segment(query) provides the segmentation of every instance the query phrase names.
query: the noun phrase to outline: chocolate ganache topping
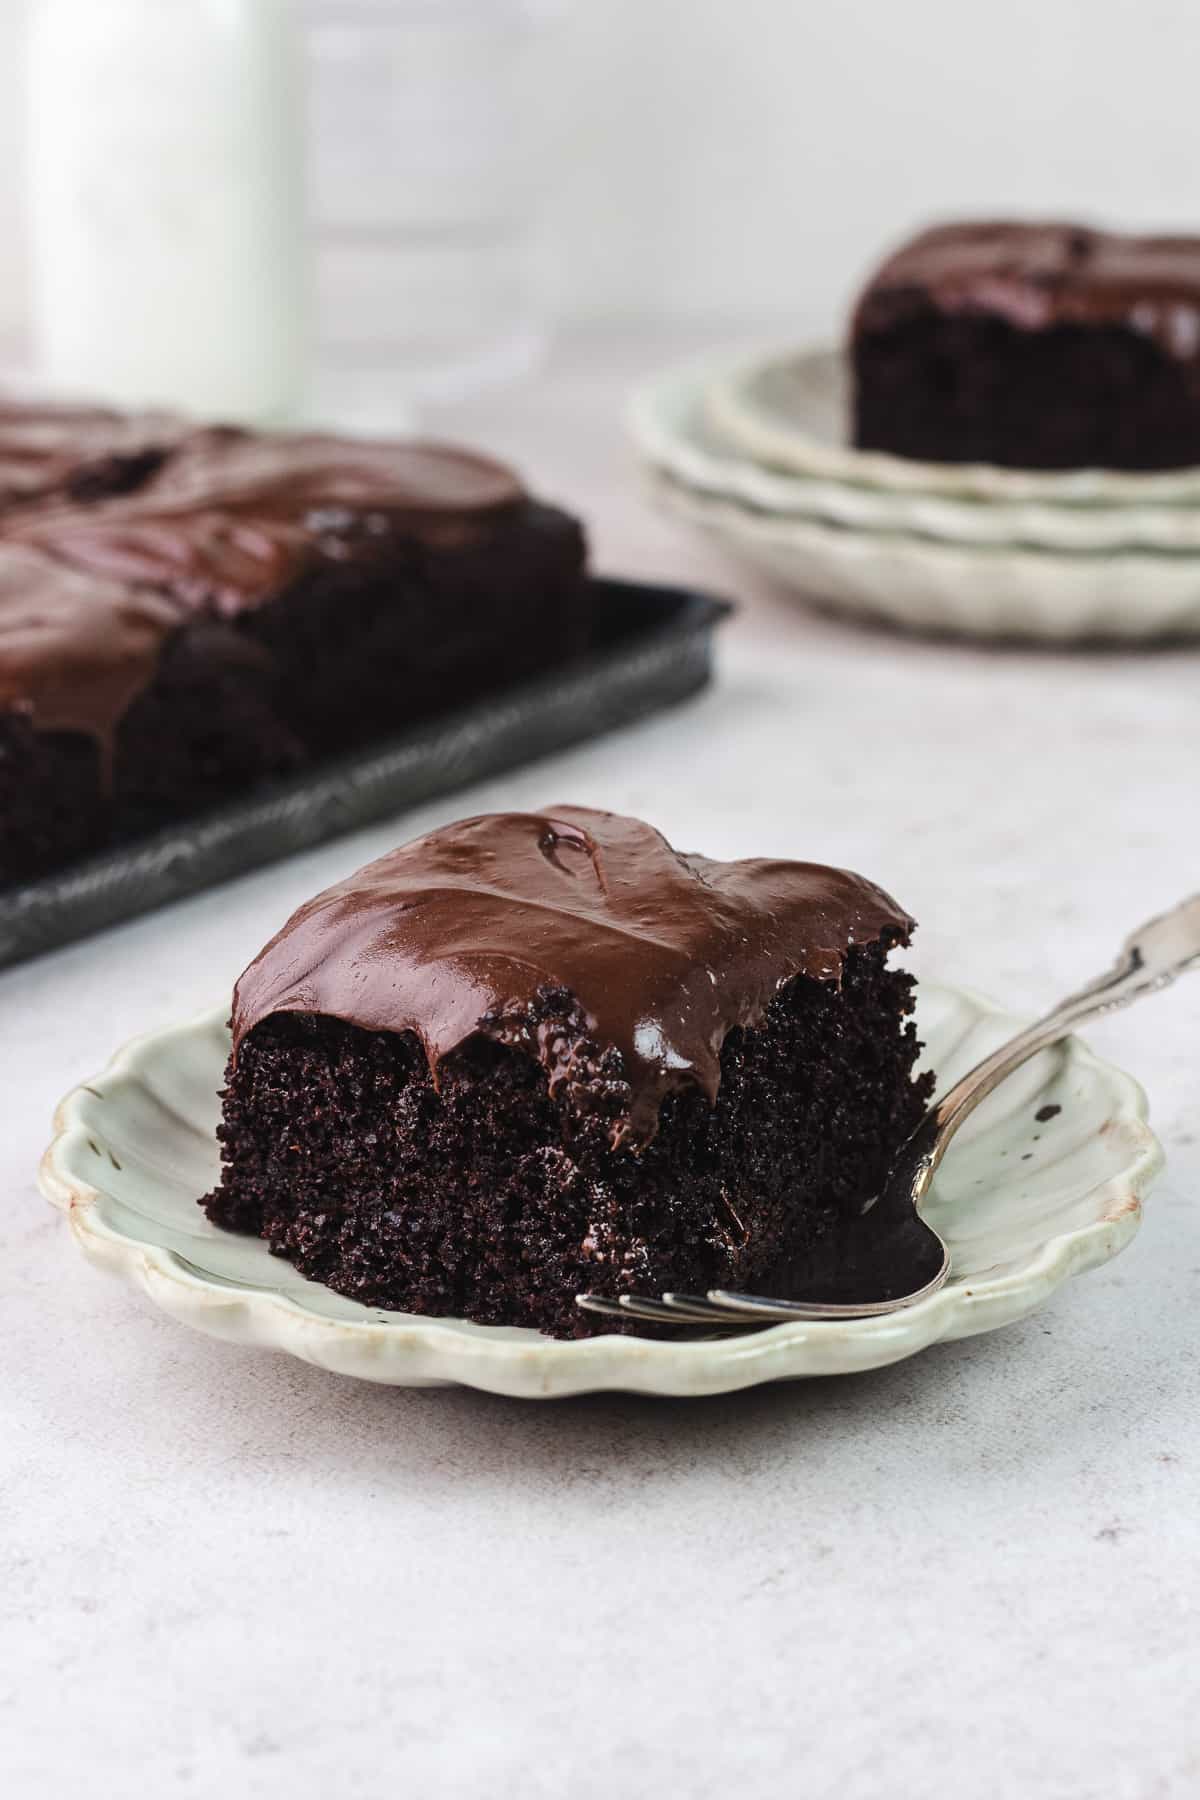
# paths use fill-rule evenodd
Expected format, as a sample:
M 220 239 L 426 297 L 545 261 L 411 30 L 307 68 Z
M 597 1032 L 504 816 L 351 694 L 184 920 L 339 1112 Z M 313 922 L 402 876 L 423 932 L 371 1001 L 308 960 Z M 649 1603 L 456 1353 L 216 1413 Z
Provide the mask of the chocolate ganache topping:
M 549 991 L 566 989 L 582 1011 L 591 1043 L 619 1050 L 631 1092 L 628 1112 L 613 1129 L 613 1143 L 643 1144 L 653 1137 L 663 1097 L 691 1085 L 716 1101 L 722 1044 L 730 1029 L 755 1025 L 781 985 L 795 975 L 838 982 L 850 946 L 906 940 L 913 923 L 883 891 L 857 875 L 821 865 L 762 859 L 722 862 L 676 852 L 656 830 L 639 820 L 567 805 L 540 813 L 486 814 L 445 827 L 390 853 L 303 905 L 240 977 L 233 1006 L 234 1055 L 245 1036 L 272 1013 L 326 1014 L 369 1030 L 416 1034 L 436 1081 L 441 1060 L 479 1034 L 521 1048 L 542 1061 L 552 1088 L 569 1077 L 576 1047 L 558 1024 L 538 1030 L 538 1002 Z
M 875 274 L 859 302 L 854 327 L 856 333 L 885 330 L 933 308 L 942 313 L 987 313 L 1001 317 L 1018 330 L 1037 331 L 1072 325 L 1116 325 L 1154 339 L 1167 354 L 1186 360 L 1200 352 L 1200 238 L 1181 236 L 1130 236 L 1061 223 L 991 222 L 946 224 L 925 231 L 900 248 Z
M 371 538 L 394 527 L 437 548 L 468 540 L 495 511 L 520 503 L 525 493 L 514 473 L 485 457 L 447 446 L 348 440 L 326 436 L 268 437 L 229 427 L 190 428 L 162 415 L 124 418 L 102 410 L 0 405 L 0 711 L 21 710 L 39 731 L 79 731 L 96 738 L 107 767 L 116 727 L 133 700 L 153 681 L 164 641 L 193 612 L 232 618 L 278 594 L 318 556 L 335 561 L 370 552 Z
M 101 408 L 12 401 L 0 402 L 0 511 L 23 510 L 32 506 L 90 502 L 130 491 L 161 467 L 187 428 L 174 416 L 156 413 L 121 415 Z
M 515 503 L 523 497 L 522 485 L 510 469 L 486 456 L 452 445 L 426 442 L 353 439 L 318 433 L 290 435 L 251 434 L 228 426 L 198 430 L 143 491 L 139 501 L 153 506 L 219 506 L 300 521 L 315 509 L 340 506 L 356 510 L 377 510 L 406 517 L 472 513 Z
M 12 544 L 0 544 L 0 710 L 26 713 L 36 730 L 80 732 L 95 738 L 107 767 L 117 726 L 133 699 L 153 678 L 164 641 L 178 623 L 178 612 L 166 599 L 82 576 Z
M 349 440 L 319 435 L 269 437 L 217 426 L 195 432 L 131 498 L 37 518 L 20 531 L 24 539 L 74 567 L 165 591 L 186 606 L 232 617 L 273 597 L 318 558 L 336 561 L 370 553 L 371 537 L 396 531 L 440 550 L 470 541 L 488 517 L 525 497 L 519 479 L 503 465 L 453 446 Z

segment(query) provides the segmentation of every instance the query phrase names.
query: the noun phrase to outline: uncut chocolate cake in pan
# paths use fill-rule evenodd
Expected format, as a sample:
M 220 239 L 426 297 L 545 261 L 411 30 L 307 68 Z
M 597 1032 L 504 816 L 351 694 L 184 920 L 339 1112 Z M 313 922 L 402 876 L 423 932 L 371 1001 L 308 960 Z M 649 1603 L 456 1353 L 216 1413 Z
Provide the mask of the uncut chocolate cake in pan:
M 677 852 L 647 823 L 567 805 L 536 814 L 488 814 L 442 828 L 378 860 L 301 907 L 240 977 L 233 1005 L 233 1047 L 223 1099 L 221 1185 L 202 1202 L 215 1224 L 259 1235 L 307 1275 L 369 1305 L 580 1336 L 603 1328 L 574 1304 L 580 1290 L 613 1296 L 721 1286 L 760 1290 L 862 1207 L 921 1115 L 933 1077 L 916 1077 L 911 977 L 888 966 L 889 952 L 907 942 L 913 921 L 871 881 L 824 865 L 759 859 L 725 863 Z
M 569 515 L 531 499 L 511 471 L 483 456 L 444 446 L 353 441 L 324 435 L 265 436 L 228 427 L 190 427 L 166 418 L 125 419 L 99 412 L 0 408 L 0 886 L 34 878 L 91 851 L 178 820 L 340 751 L 353 749 L 573 659 L 590 640 L 591 604 L 582 531 Z
M 943 463 L 981 462 L 1040 471 L 1089 467 L 1146 472 L 1200 464 L 1200 236 L 1126 236 L 1065 223 L 964 222 L 924 230 L 889 257 L 870 279 L 853 314 L 850 349 L 854 381 L 854 442 L 862 448 Z

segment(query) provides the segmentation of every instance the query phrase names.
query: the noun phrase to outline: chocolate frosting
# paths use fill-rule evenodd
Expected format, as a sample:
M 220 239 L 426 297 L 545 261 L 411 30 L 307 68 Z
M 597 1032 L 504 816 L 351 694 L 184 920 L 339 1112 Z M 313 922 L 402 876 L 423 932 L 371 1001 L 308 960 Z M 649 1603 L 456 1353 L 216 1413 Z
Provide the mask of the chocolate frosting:
M 855 311 L 854 334 L 889 329 L 930 309 L 943 313 L 984 313 L 998 316 L 1017 329 L 1033 332 L 1066 325 L 1119 325 L 1154 339 L 1165 352 L 1184 361 L 1200 354 L 1200 238 L 1181 236 L 1129 236 L 1063 223 L 991 222 L 948 224 L 931 228 L 906 243 L 881 266 L 866 288 Z
M 164 641 L 178 622 L 178 612 L 166 599 L 82 576 L 18 546 L 0 543 L 0 712 L 14 710 L 27 714 L 36 730 L 82 732 L 98 741 L 105 766 L 109 766 L 115 730 L 131 702 L 153 677 Z
M 285 589 L 310 562 L 316 549 L 313 535 L 298 525 L 206 508 L 155 513 L 63 513 L 20 534 L 21 540 L 82 574 L 162 593 L 187 611 L 208 612 L 227 618 L 253 609 Z
M 167 414 L 122 415 L 99 408 L 11 402 L 0 403 L 0 510 L 8 511 L 45 503 L 84 502 L 129 489 L 162 465 L 185 428 L 179 420 Z
M 153 480 L 140 491 L 138 504 L 152 507 L 215 506 L 300 521 L 314 510 L 337 507 L 418 517 L 487 511 L 520 501 L 524 490 L 512 470 L 489 458 L 456 446 L 433 443 L 344 438 L 328 434 L 259 435 L 224 426 L 195 431 Z
M 653 1136 L 664 1095 L 690 1085 L 716 1101 L 722 1042 L 731 1028 L 755 1025 L 782 983 L 797 975 L 837 983 L 849 946 L 906 939 L 913 923 L 884 892 L 857 875 L 820 865 L 760 859 L 724 863 L 675 851 L 652 826 L 614 814 L 566 805 L 537 814 L 505 813 L 470 818 L 414 840 L 302 905 L 238 980 L 233 1005 L 234 1055 L 248 1032 L 269 1015 L 288 1012 L 325 1014 L 372 1031 L 411 1032 L 421 1041 L 435 1080 L 442 1060 L 477 1034 L 518 1046 L 539 1059 L 553 1086 L 570 1077 L 577 1046 L 559 1029 L 539 1029 L 532 1010 L 545 990 L 566 989 L 583 1012 L 593 1045 L 618 1049 L 632 1093 L 628 1113 L 614 1128 L 613 1143 L 643 1144 Z
M 524 490 L 514 473 L 487 458 L 449 446 L 340 439 L 328 435 L 264 436 L 232 427 L 194 428 L 161 414 L 127 417 L 97 409 L 13 405 L 0 405 L 0 710 L 22 710 L 39 730 L 85 731 L 96 739 L 109 765 L 115 727 L 134 698 L 154 679 L 164 638 L 192 612 L 231 618 L 279 594 L 316 557 L 338 560 L 371 553 L 372 538 L 395 528 L 438 549 L 468 541 L 496 511 L 521 502 Z
M 211 609 L 225 618 L 258 606 L 288 585 L 315 557 L 343 560 L 370 543 L 371 534 L 395 529 L 439 549 L 470 541 L 488 516 L 523 499 L 523 488 L 511 470 L 486 458 L 448 446 L 355 441 L 325 436 L 265 437 L 219 427 L 196 432 L 131 499 L 53 514 L 21 529 L 21 537 L 76 567 L 158 588 L 189 607 Z

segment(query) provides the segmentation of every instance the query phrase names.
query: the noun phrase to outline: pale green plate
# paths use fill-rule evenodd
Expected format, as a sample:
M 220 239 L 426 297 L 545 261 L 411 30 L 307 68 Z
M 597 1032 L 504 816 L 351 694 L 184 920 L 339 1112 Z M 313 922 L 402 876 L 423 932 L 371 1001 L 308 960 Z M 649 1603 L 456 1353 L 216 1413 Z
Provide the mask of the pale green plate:
M 894 1362 L 944 1340 L 990 1331 L 1041 1306 L 1067 1277 L 1103 1262 L 1123 1248 L 1138 1227 L 1142 1197 L 1162 1161 L 1139 1085 L 1073 1040 L 1032 1060 L 982 1106 L 956 1139 L 937 1177 L 927 1217 L 950 1246 L 954 1272 L 945 1289 L 904 1313 L 874 1320 L 788 1324 L 734 1338 L 663 1342 L 616 1336 L 562 1343 L 529 1331 L 370 1310 L 306 1279 L 256 1241 L 211 1227 L 195 1203 L 217 1178 L 217 1092 L 228 1052 L 227 1005 L 198 1019 L 132 1042 L 97 1079 L 76 1089 L 62 1102 L 40 1175 L 44 1194 L 67 1212 L 75 1239 L 92 1260 L 133 1282 L 177 1320 L 229 1341 L 287 1352 L 338 1373 L 399 1385 L 463 1384 L 513 1396 L 542 1399 L 607 1388 L 676 1396 L 706 1395 L 794 1377 L 855 1372 Z M 1017 1021 L 969 992 L 922 984 L 917 1025 L 944 1084 L 1016 1030 Z M 1063 1109 L 1049 1122 L 1034 1116 L 1048 1102 Z

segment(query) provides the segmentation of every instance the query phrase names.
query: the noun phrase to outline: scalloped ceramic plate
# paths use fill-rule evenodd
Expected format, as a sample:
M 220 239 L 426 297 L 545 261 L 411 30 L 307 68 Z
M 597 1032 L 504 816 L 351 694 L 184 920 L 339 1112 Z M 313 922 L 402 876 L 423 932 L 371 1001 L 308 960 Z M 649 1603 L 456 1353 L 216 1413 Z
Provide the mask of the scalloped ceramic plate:
M 706 1395 L 794 1377 L 855 1372 L 897 1361 L 937 1342 L 990 1330 L 1020 1318 L 1043 1303 L 1068 1276 L 1106 1261 L 1126 1245 L 1139 1224 L 1141 1198 L 1162 1161 L 1139 1085 L 1074 1041 L 1041 1055 L 1010 1079 L 964 1127 L 937 1176 L 926 1215 L 952 1248 L 953 1275 L 942 1291 L 904 1313 L 876 1320 L 787 1324 L 735 1338 L 651 1341 L 621 1335 L 561 1343 L 531 1331 L 370 1310 L 302 1277 L 258 1241 L 217 1230 L 195 1204 L 217 1177 L 217 1097 L 229 1044 L 225 1007 L 199 1019 L 132 1042 L 95 1081 L 75 1089 L 61 1104 L 40 1175 L 43 1193 L 67 1212 L 75 1239 L 93 1261 L 130 1281 L 176 1319 L 221 1339 L 284 1351 L 332 1371 L 396 1385 L 462 1384 L 514 1396 L 543 1399 L 602 1389 L 680 1396 Z M 1018 1022 L 970 993 L 926 983 L 920 988 L 918 1022 L 929 1060 L 949 1081 L 1012 1033 Z M 1048 1102 L 1063 1109 L 1051 1122 L 1039 1123 L 1034 1114 Z
M 808 602 L 865 619 L 882 620 L 902 628 L 984 638 L 1036 640 L 1046 643 L 1091 642 L 1152 642 L 1200 635 L 1200 554 L 1192 556 L 1126 550 L 1105 555 L 1075 555 L 1040 549 L 938 542 L 906 533 L 847 529 L 818 519 L 763 514 L 732 500 L 708 495 L 658 470 L 650 470 L 654 497 L 664 510 L 700 529 L 729 553 L 758 568 Z
M 1145 473 L 1092 469 L 1057 471 L 1020 470 L 985 464 L 940 464 L 855 449 L 848 438 L 848 374 L 843 353 L 834 347 L 786 348 L 745 361 L 710 380 L 707 413 L 718 434 L 743 454 L 760 462 L 801 475 L 909 493 L 939 494 L 985 501 L 1029 501 L 1082 507 L 1200 503 L 1200 467 Z
M 864 482 L 788 473 L 756 460 L 720 429 L 732 377 L 728 357 L 714 363 L 712 359 L 661 375 L 636 391 L 627 414 L 630 431 L 645 462 L 705 497 L 733 501 L 763 516 L 813 520 L 857 531 L 897 532 L 963 546 L 1043 549 L 1074 554 L 1096 554 L 1117 550 L 1150 550 L 1162 554 L 1200 553 L 1200 505 L 1132 503 L 1111 505 L 994 499 L 868 485 Z

